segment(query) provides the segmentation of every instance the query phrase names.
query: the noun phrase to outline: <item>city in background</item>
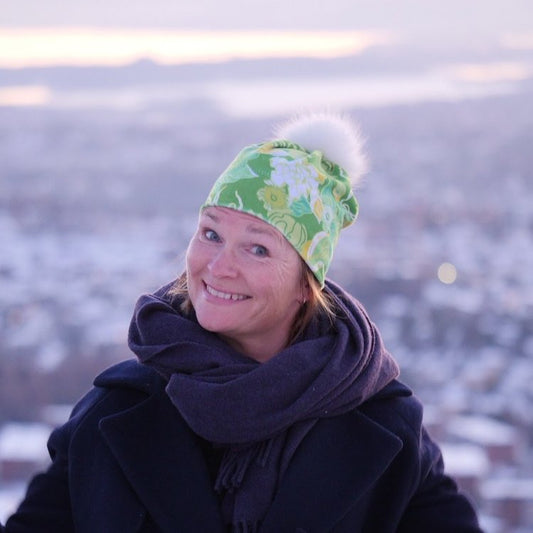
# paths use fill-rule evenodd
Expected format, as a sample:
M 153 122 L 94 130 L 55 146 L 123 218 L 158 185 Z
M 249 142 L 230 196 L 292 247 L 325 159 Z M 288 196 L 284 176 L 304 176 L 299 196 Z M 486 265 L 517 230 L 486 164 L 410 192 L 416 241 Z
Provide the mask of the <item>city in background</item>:
M 372 168 L 357 194 L 361 207 L 359 221 L 343 233 L 330 275 L 363 302 L 401 367 L 403 379 L 424 402 L 426 425 L 442 447 L 447 467 L 478 506 L 487 533 L 520 533 L 533 529 L 533 233 L 533 34 L 530 28 L 511 25 L 510 13 L 502 14 L 501 30 L 493 19 L 487 30 L 455 22 L 453 39 L 442 38 L 446 32 L 408 26 L 404 16 L 404 34 L 365 20 L 322 33 L 310 23 L 298 30 L 243 32 L 213 27 L 214 43 L 208 60 L 194 55 L 199 35 L 161 29 L 164 40 L 190 52 L 186 59 L 165 58 L 153 51 L 134 49 L 128 37 L 120 37 L 130 53 L 106 63 L 85 62 L 74 54 L 69 61 L 34 59 L 5 50 L 34 34 L 37 44 L 69 38 L 65 30 L 0 28 L 0 410 L 0 522 L 21 499 L 28 478 L 47 464 L 46 439 L 51 429 L 65 420 L 74 402 L 90 388 L 94 376 L 114 362 L 130 357 L 124 340 L 137 295 L 156 289 L 182 272 L 184 250 L 195 225 L 198 208 L 214 179 L 243 145 L 268 138 L 273 124 L 297 111 L 330 109 L 348 114 L 360 124 Z M 99 36 L 88 32 L 87 40 L 105 45 L 114 34 L 109 28 Z M 285 52 L 276 52 L 276 43 L 285 43 Z M 145 40 L 157 39 L 154 30 Z

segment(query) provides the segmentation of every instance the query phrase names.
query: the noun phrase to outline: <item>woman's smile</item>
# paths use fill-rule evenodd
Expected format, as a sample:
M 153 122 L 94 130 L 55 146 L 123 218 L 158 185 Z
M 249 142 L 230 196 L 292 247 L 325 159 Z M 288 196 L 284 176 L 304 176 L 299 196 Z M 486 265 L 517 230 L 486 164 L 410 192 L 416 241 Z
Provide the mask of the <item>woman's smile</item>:
M 207 293 L 219 299 L 227 301 L 241 301 L 249 299 L 251 297 L 246 295 L 222 291 L 216 289 L 208 284 L 204 280 L 204 285 Z

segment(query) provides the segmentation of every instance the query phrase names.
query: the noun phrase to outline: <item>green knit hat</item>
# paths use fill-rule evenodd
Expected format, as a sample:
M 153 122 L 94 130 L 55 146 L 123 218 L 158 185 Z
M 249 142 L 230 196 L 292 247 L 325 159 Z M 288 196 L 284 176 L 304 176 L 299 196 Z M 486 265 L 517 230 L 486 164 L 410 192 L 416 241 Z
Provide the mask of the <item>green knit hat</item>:
M 278 139 L 245 147 L 216 181 L 201 209 L 210 206 L 226 207 L 253 215 L 273 226 L 280 231 L 308 265 L 323 287 L 326 276 L 341 229 L 353 223 L 357 216 L 358 206 L 347 171 L 336 163 L 327 158 L 321 150 L 305 147 L 290 140 Z M 301 136 L 298 130 L 313 131 L 311 126 L 320 127 L 316 116 L 291 123 L 288 129 L 297 137 Z M 332 117 L 320 116 L 319 122 L 324 123 L 331 129 Z M 346 123 L 342 122 L 342 126 L 346 129 Z M 308 140 L 308 145 L 316 143 Z

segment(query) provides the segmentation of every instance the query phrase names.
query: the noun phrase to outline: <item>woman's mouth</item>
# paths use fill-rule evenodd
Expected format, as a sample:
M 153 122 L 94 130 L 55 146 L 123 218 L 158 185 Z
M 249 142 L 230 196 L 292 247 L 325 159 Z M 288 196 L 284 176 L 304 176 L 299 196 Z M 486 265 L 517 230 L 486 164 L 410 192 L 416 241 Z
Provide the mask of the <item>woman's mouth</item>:
M 239 301 L 244 300 L 250 297 L 242 294 L 230 293 L 217 290 L 212 287 L 204 282 L 205 288 L 207 292 L 211 295 L 224 300 Z

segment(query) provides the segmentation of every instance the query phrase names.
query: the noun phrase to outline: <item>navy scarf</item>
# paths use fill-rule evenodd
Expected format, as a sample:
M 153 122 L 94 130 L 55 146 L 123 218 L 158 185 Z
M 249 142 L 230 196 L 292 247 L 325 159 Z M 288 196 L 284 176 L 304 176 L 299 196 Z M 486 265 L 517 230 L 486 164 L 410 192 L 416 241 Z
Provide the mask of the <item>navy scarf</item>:
M 267 362 L 259 363 L 237 352 L 216 335 L 203 329 L 192 316 L 184 316 L 168 294 L 169 285 L 152 294 L 139 297 L 129 331 L 129 346 L 143 364 L 153 367 L 168 379 L 167 392 L 172 402 L 195 433 L 225 450 L 214 489 L 222 496 L 222 510 L 227 523 L 236 531 L 256 531 L 273 499 L 280 481 L 297 447 L 319 418 L 336 416 L 348 412 L 375 394 L 398 376 L 398 367 L 383 345 L 380 335 L 359 302 L 328 280 L 325 289 L 334 299 L 337 317 L 332 325 L 328 317 L 318 317 L 309 326 L 302 337 Z

